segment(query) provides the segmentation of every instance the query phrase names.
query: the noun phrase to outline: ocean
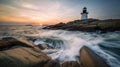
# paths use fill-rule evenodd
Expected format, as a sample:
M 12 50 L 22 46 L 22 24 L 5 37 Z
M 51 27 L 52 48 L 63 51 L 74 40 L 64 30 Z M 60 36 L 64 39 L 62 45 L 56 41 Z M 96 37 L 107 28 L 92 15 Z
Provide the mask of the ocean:
M 112 32 L 103 33 L 91 32 L 87 32 L 73 31 L 57 30 L 48 30 L 38 29 L 40 38 L 35 41 L 34 44 L 38 45 L 39 44 L 47 44 L 55 49 L 46 49 L 42 51 L 47 54 L 50 57 L 55 60 L 60 62 L 61 63 L 65 62 L 66 61 L 75 61 L 79 58 L 76 57 L 80 56 L 80 50 L 83 46 L 87 46 L 88 47 L 92 50 L 98 55 L 103 58 L 104 61 L 108 63 L 111 67 L 119 67 L 120 65 L 120 31 Z
M 40 29 L 43 27 L 37 26 L 1 26 L 0 31 L 0 38 L 12 36 L 15 36 L 24 38 L 28 39 L 25 37 L 32 36 L 34 39 L 34 41 L 32 40 L 35 45 L 46 44 L 53 48 L 49 49 L 46 49 L 42 50 L 42 51 L 54 60 L 58 61 L 58 62 L 62 63 L 66 61 L 77 61 L 79 56 L 80 56 L 80 50 L 83 46 L 87 46 L 88 47 L 92 50 L 98 55 L 103 58 L 104 61 L 108 63 L 111 67 L 119 67 L 120 65 L 120 31 L 110 32 L 104 33 L 94 32 L 90 32 L 74 31 L 58 30 L 48 30 Z M 34 34 L 37 38 L 35 38 L 33 36 Z

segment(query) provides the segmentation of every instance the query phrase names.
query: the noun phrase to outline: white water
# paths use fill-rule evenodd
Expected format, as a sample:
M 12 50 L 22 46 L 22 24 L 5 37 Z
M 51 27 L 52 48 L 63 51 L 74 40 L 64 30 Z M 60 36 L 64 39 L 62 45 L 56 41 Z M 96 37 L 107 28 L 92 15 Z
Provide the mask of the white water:
M 105 39 L 118 37 L 120 35 L 118 34 L 112 34 L 114 33 L 110 34 L 111 33 L 104 34 L 88 33 L 75 31 L 71 31 L 57 30 L 39 30 L 39 33 L 41 40 L 37 40 L 35 43 L 36 45 L 40 43 L 44 43 L 42 42 L 49 44 L 50 46 L 54 46 L 57 45 L 55 49 L 46 49 L 42 51 L 45 53 L 52 58 L 52 59 L 57 60 L 61 62 L 68 61 L 72 61 L 77 60 L 77 56 L 81 56 L 79 54 L 79 52 L 82 46 L 87 46 L 92 49 L 95 53 L 102 57 L 103 57 L 104 60 L 110 65 L 112 66 L 110 67 L 119 67 L 120 65 L 120 60 L 119 60 L 115 57 L 114 57 L 107 53 L 102 50 L 98 45 L 100 43 L 105 42 Z M 58 42 L 53 43 L 49 42 L 46 42 L 43 40 L 47 38 L 49 38 L 54 41 L 54 40 L 63 41 L 63 43 L 56 43 Z M 59 47 L 61 48 L 56 48 Z

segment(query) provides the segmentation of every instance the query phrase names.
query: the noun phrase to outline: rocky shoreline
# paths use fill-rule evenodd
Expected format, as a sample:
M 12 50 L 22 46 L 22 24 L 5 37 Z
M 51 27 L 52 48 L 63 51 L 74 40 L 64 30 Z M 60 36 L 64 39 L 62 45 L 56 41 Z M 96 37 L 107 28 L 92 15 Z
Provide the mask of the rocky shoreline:
M 0 67 L 59 67 L 60 65 L 56 62 L 54 61 L 49 57 L 42 52 L 40 51 L 42 50 L 37 47 L 39 46 L 36 46 L 26 40 L 20 39 L 21 38 L 11 37 L 8 37 L 1 39 L 0 44 L 0 49 L 3 49 L 1 50 L 0 51 L 0 60 L 1 64 L 0 62 Z
M 110 19 L 104 20 L 92 19 L 89 19 L 85 20 L 78 20 L 72 21 L 65 23 L 61 23 L 63 22 L 54 25 L 50 25 L 46 27 L 42 28 L 45 29 L 58 30 L 59 29 L 63 30 L 76 31 L 92 32 L 100 32 L 104 33 L 107 32 L 120 31 L 120 19 Z
M 39 46 L 35 45 L 32 43 L 26 40 L 20 38 L 14 37 L 4 37 L 6 38 L 2 38 L 0 41 L 0 67 L 109 67 L 109 65 L 105 62 L 102 60 L 101 60 L 102 58 L 96 55 L 92 50 L 87 47 L 84 46 L 80 51 L 80 56 L 78 60 L 79 61 L 67 61 L 61 64 L 58 62 L 53 60 L 41 51 L 42 49 L 39 48 Z
M 53 49 L 53 48 L 46 44 L 33 45 L 35 44 L 33 43 L 35 40 L 40 38 L 35 26 L 1 26 L 0 33 L 0 60 L 1 64 L 0 62 L 0 67 L 90 67 L 88 66 L 94 67 L 98 67 L 99 65 L 103 67 L 109 67 L 109 65 L 105 62 L 102 60 L 101 60 L 102 58 L 98 56 L 90 49 L 86 47 L 82 47 L 82 48 L 79 53 L 80 53 L 80 54 L 76 61 L 67 61 L 63 63 L 59 63 L 58 61 L 54 60 L 53 60 L 44 53 L 43 54 L 42 50 L 47 49 Z M 53 28 L 51 27 L 45 29 L 54 29 L 58 27 L 55 27 Z M 67 28 L 65 29 L 70 29 L 68 28 Z M 97 64 L 96 62 L 97 60 Z M 61 29 L 61 26 L 60 27 Z M 82 58 L 84 59 L 81 59 Z

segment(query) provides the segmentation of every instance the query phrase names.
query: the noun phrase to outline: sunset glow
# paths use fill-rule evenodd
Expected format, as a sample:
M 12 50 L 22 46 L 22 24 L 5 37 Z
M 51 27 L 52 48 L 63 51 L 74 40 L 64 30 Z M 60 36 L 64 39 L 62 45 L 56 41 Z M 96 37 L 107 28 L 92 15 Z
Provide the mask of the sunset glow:
M 90 1 L 88 0 L 0 0 L 0 23 L 4 23 L 5 25 L 4 21 L 5 22 L 12 24 L 9 22 L 15 22 L 15 23 L 19 22 L 20 24 L 20 21 L 23 25 L 23 23 L 30 24 L 55 24 L 60 22 L 64 22 L 65 23 L 69 21 L 80 19 L 80 14 L 82 10 L 82 9 L 84 6 L 88 7 L 89 15 L 90 18 L 104 19 L 109 18 L 119 18 L 119 16 L 118 12 L 120 12 L 119 7 L 117 8 L 119 9 L 115 8 L 118 3 L 116 2 L 113 3 L 116 4 L 111 6 L 113 7 L 109 8 L 107 7 L 109 6 L 114 2 L 110 1 L 112 2 L 105 0 L 107 1 L 101 1 L 103 0 L 99 1 L 95 0 Z M 114 8 L 115 13 L 112 13 L 111 9 L 112 11 L 113 9 L 111 8 Z M 110 2 L 107 4 L 105 3 Z M 107 11 L 108 9 L 109 13 Z M 103 5 L 100 4 L 102 3 Z M 105 6 L 106 5 L 108 6 Z

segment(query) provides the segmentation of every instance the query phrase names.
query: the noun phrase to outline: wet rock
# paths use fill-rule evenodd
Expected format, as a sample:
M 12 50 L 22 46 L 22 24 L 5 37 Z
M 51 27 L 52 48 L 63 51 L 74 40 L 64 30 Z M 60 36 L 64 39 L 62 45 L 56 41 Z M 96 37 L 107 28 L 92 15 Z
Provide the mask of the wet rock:
M 52 47 L 47 44 L 41 44 L 37 45 L 41 50 L 48 49 L 53 49 L 53 47 Z
M 5 37 L 7 38 L 2 38 L 0 41 L 0 50 L 5 50 L 6 48 L 6 50 L 11 48 L 23 46 L 24 48 L 24 46 L 27 47 L 31 47 L 35 46 L 30 43 L 24 40 L 13 37 Z
M 60 65 L 56 62 L 51 60 L 51 58 L 50 58 L 43 53 L 38 47 L 33 45 L 33 44 L 28 42 L 28 41 L 21 39 L 13 37 L 5 37 L 7 38 L 2 38 L 4 39 L 0 40 L 0 48 L 2 48 L 2 50 L 0 50 L 0 60 L 1 64 L 0 62 L 0 67 L 57 67 L 57 64 Z
M 80 62 L 82 66 L 83 67 L 111 67 L 102 59 L 104 58 L 102 58 L 96 54 L 89 48 L 84 46 L 84 48 L 83 46 L 81 50 L 80 51 Z
M 51 60 L 47 62 L 47 65 L 46 63 L 44 67 L 60 67 L 60 64 L 52 60 Z
M 41 44 L 37 45 L 37 46 L 42 50 L 50 48 L 45 44 Z
M 68 62 L 64 62 L 61 66 L 62 67 L 81 67 L 79 63 L 76 61 L 66 61 Z

